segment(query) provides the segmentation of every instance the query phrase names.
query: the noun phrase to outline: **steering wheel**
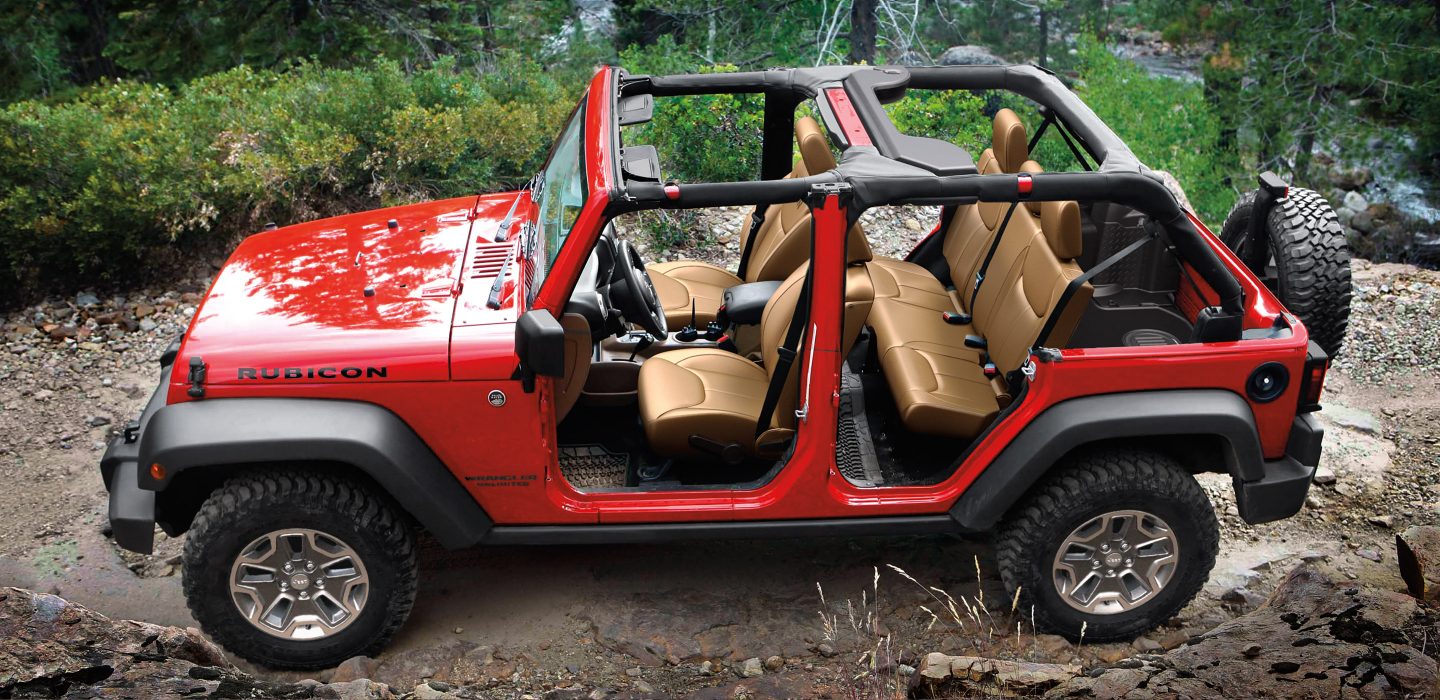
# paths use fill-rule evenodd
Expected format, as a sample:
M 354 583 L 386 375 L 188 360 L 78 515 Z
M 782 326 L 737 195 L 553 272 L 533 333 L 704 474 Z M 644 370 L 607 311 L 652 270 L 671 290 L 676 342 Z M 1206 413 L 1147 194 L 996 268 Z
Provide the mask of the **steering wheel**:
M 630 242 L 622 240 L 617 245 L 614 278 L 611 287 L 611 298 L 617 305 L 625 319 L 639 325 L 657 339 L 663 339 L 669 336 L 665 313 L 643 261 Z

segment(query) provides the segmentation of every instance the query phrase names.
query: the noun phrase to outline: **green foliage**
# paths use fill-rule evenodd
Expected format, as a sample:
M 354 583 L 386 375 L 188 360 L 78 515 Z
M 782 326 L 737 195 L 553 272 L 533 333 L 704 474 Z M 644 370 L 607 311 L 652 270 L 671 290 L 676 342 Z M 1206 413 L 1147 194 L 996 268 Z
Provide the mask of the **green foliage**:
M 815 37 L 822 18 L 822 4 L 813 2 L 754 2 L 750 0 L 618 0 L 615 4 L 617 28 L 616 46 L 623 50 L 640 51 L 652 58 L 665 57 L 666 73 L 689 72 L 701 67 L 733 64 L 747 70 L 780 65 L 811 65 L 815 63 Z M 658 72 L 657 67 L 644 70 Z
M 70 277 L 117 279 L 140 266 L 147 255 L 171 244 L 223 240 L 256 229 L 265 221 L 294 221 L 378 206 L 470 193 L 524 181 L 540 165 L 554 131 L 576 99 L 573 83 L 562 86 L 532 65 L 517 63 L 508 70 L 478 75 L 442 61 L 409 77 L 396 63 L 382 60 L 371 67 L 341 70 L 306 63 L 284 73 L 239 68 L 201 78 L 176 90 L 124 80 L 97 86 L 64 103 L 19 102 L 0 113 L 0 216 L 8 223 L 0 233 L 0 267 L 6 278 L 25 285 L 61 282 Z
M 717 182 L 753 180 L 759 176 L 763 123 L 763 96 L 747 94 L 743 95 L 701 95 L 657 98 L 653 120 L 622 131 L 623 142 L 628 145 L 646 144 L 655 146 L 662 155 L 662 163 L 668 170 L 664 177 L 680 180 Z M 649 47 L 632 49 L 622 54 L 622 63 L 638 73 L 683 73 L 674 42 L 667 35 Z M 738 69 L 731 64 L 704 68 L 703 72 L 733 72 Z
M 534 61 L 550 65 L 588 67 L 597 57 L 582 35 L 569 0 L 530 0 L 522 3 L 499 0 L 308 0 L 289 2 L 170 1 L 162 0 L 51 0 L 26 5 L 20 3 L 0 14 L 0 99 L 9 100 L 60 94 L 103 79 L 132 78 L 174 86 L 198 77 L 242 65 L 280 69 L 298 60 L 334 67 L 363 66 L 382 55 L 409 67 L 426 65 L 449 55 L 465 68 L 493 69 L 505 53 L 522 49 Z
M 1222 127 L 1237 140 L 1234 146 L 1257 166 L 1290 173 L 1302 184 L 1321 185 L 1309 167 L 1314 150 L 1340 151 L 1361 159 L 1370 156 L 1365 143 L 1375 136 L 1388 137 L 1394 124 L 1403 123 L 1421 138 L 1421 155 L 1440 153 L 1440 120 L 1433 118 L 1440 104 L 1440 5 L 1430 2 L 1372 2 L 1300 0 L 1256 0 L 1249 2 L 1216 2 L 1212 0 L 1143 0 L 1142 14 L 1152 25 L 1165 27 L 1165 37 L 1178 41 L 1206 39 L 1216 48 L 1206 60 L 1205 74 L 1210 97 L 1227 123 Z
M 1219 146 L 1219 121 L 1205 100 L 1200 86 L 1162 77 L 1150 76 L 1144 69 L 1111 53 L 1095 37 L 1082 37 L 1077 44 L 1078 69 L 1083 79 L 1075 88 L 1079 95 L 1149 168 L 1168 171 L 1180 182 L 1201 218 L 1218 226 L 1233 202 L 1234 194 L 1224 178 L 1236 164 Z M 1030 156 L 1048 171 L 1072 171 L 1081 169 L 1074 156 L 1054 129 L 1047 131 Z M 1033 132 L 1042 121 L 1030 103 L 1012 96 L 1004 101 L 1019 113 Z
M 991 145 L 991 122 L 983 116 L 984 99 L 968 91 L 947 91 L 909 90 L 901 99 L 886 105 L 887 112 L 899 131 L 906 134 L 940 139 L 963 146 L 978 158 L 978 154 Z

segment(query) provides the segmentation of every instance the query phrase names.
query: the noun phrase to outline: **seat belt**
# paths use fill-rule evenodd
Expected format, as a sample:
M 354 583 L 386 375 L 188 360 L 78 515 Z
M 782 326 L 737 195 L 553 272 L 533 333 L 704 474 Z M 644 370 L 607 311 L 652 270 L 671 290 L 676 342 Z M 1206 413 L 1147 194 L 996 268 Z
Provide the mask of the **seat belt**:
M 746 275 L 749 261 L 754 247 L 758 232 L 765 221 L 765 213 L 766 205 L 757 204 L 751 214 L 751 225 L 741 255 L 736 275 L 743 281 L 747 281 Z
M 794 360 L 798 354 L 797 347 L 808 322 L 809 300 L 814 268 L 812 263 L 807 269 L 797 303 L 782 343 L 777 349 L 777 360 L 756 425 L 755 435 L 757 438 L 770 428 L 770 423 Z
M 1151 228 L 1146 236 L 1138 239 L 1094 266 L 1068 283 L 1045 322 L 1033 347 L 1043 347 L 1067 304 L 1077 291 L 1087 282 L 1110 267 L 1118 261 L 1157 239 L 1159 235 L 1158 228 Z
M 976 300 L 987 271 L 997 251 L 1003 235 L 1019 203 L 1018 201 L 1011 204 L 997 230 L 980 269 L 977 271 L 971 296 L 966 310 L 973 316 Z

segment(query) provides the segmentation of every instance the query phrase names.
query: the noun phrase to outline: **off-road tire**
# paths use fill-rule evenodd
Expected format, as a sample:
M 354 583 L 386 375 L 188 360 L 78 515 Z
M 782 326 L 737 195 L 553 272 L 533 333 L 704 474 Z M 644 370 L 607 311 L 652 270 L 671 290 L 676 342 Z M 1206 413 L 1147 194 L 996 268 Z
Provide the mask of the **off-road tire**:
M 1001 577 L 1011 600 L 1020 591 L 1019 615 L 1029 618 L 1032 608 L 1036 626 L 1074 641 L 1081 639 L 1097 642 L 1128 641 L 1169 620 L 1194 598 L 1208 578 L 1218 552 L 1219 530 L 1213 507 L 1195 479 L 1173 460 L 1159 453 L 1130 449 L 1104 449 L 1078 455 L 1043 478 L 1011 512 L 995 533 L 994 546 Z M 1179 546 L 1178 566 L 1169 582 L 1154 597 L 1129 610 L 1113 614 L 1087 614 L 1062 601 L 1052 577 L 1052 565 L 1059 546 L 1071 532 L 1099 514 L 1122 509 L 1141 510 L 1162 518 L 1173 530 Z
M 1340 352 L 1348 324 L 1352 289 L 1351 282 L 1350 255 L 1343 228 L 1329 203 L 1317 193 L 1308 189 L 1291 187 L 1288 197 L 1275 203 L 1267 218 L 1267 230 L 1275 271 L 1277 295 L 1284 306 L 1297 315 L 1307 328 L 1310 337 L 1333 357 Z M 1246 237 L 1257 194 L 1253 190 L 1241 196 L 1225 221 L 1221 235 L 1222 241 L 1233 250 L 1239 251 Z
M 407 619 L 416 596 L 416 539 L 407 521 L 388 500 L 358 482 L 336 475 L 316 472 L 267 470 L 245 473 L 229 479 L 206 499 L 190 527 L 183 552 L 183 586 L 189 609 L 207 634 L 229 651 L 255 663 L 277 669 L 315 670 L 334 666 L 356 655 L 375 655 Z M 243 618 L 229 594 L 231 567 L 242 548 L 264 534 L 286 527 L 313 528 L 344 540 L 360 557 L 371 581 L 366 604 L 351 624 L 321 639 L 294 641 L 268 635 Z

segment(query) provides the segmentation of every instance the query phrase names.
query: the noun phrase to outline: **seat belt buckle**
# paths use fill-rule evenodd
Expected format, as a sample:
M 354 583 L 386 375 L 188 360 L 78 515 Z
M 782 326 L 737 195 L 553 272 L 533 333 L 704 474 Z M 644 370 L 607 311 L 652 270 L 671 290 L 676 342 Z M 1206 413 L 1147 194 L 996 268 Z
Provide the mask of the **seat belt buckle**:
M 992 362 L 988 362 L 984 364 L 983 369 L 984 376 L 988 378 L 993 378 L 999 375 L 998 367 Z
M 987 342 L 984 338 L 976 335 L 967 335 L 964 340 L 964 345 L 971 348 L 984 350 L 987 346 Z
M 942 318 L 947 324 L 954 325 L 962 325 L 969 324 L 973 318 L 968 314 L 959 313 L 945 310 L 942 314 Z

